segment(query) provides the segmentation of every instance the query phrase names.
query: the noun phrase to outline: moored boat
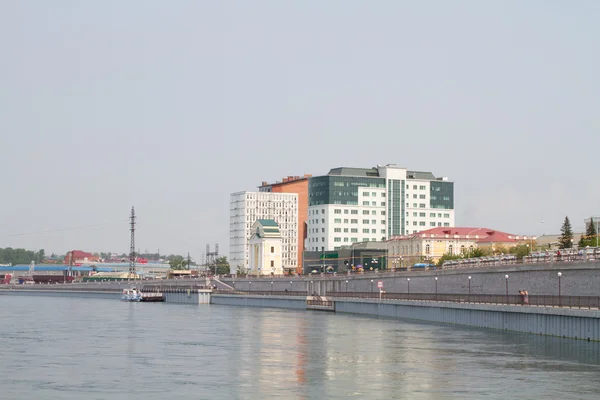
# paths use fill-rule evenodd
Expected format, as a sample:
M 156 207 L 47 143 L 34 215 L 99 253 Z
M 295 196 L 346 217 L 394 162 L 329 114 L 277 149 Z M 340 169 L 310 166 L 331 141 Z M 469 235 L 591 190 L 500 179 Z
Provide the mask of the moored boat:
M 124 289 L 122 295 L 121 299 L 124 301 L 129 301 L 138 302 L 142 301 L 142 296 L 140 292 L 135 288 L 130 288 L 132 289 Z

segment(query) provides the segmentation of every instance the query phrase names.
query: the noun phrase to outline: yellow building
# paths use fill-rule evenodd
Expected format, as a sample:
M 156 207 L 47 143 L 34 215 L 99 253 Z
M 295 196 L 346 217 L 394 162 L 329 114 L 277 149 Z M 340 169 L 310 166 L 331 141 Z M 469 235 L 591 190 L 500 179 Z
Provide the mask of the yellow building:
M 460 227 L 438 227 L 412 234 L 395 237 L 388 240 L 388 257 L 390 266 L 395 267 L 407 266 L 424 260 L 435 262 L 445 254 L 459 255 L 468 253 L 476 248 L 486 247 L 491 249 L 512 247 L 520 243 L 527 243 L 535 238 L 510 234 L 486 228 Z
M 252 275 L 283 275 L 282 258 L 282 238 L 278 224 L 273 220 L 257 220 L 254 224 L 252 230 L 254 232 L 249 243 L 249 273 Z

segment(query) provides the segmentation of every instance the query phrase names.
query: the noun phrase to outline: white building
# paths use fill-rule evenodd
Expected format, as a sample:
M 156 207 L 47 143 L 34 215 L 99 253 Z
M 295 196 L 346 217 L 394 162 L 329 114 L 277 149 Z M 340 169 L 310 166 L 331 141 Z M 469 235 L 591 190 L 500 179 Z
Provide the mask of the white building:
M 430 172 L 409 171 L 393 164 L 369 169 L 357 168 L 334 168 L 325 176 L 313 177 L 309 179 L 309 208 L 306 250 L 310 251 L 331 250 L 357 242 L 378 241 L 386 240 L 393 237 L 417 232 L 435 227 L 452 227 L 455 223 L 454 200 L 454 184 L 446 178 L 437 178 Z
M 252 229 L 254 232 L 249 243 L 249 273 L 252 275 L 283 275 L 282 260 L 282 239 L 278 224 L 273 220 L 257 220 L 253 225 Z
M 237 192 L 230 195 L 230 247 L 229 251 L 230 273 L 235 274 L 238 268 L 245 270 L 249 269 L 249 241 L 254 233 L 253 224 L 258 220 L 273 220 L 278 224 L 282 239 L 282 265 L 284 270 L 297 268 L 298 259 L 297 255 L 298 249 L 298 195 L 294 193 L 252 192 Z

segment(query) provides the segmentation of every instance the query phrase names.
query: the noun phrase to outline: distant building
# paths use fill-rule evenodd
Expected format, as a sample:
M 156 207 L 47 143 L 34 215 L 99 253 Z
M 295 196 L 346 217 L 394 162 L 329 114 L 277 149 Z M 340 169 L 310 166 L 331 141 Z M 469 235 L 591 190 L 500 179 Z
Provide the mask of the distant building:
M 249 273 L 252 275 L 283 275 L 282 260 L 282 237 L 277 223 L 273 220 L 258 220 L 254 223 L 252 228 L 254 232 L 249 243 Z
M 430 172 L 411 171 L 394 165 L 387 165 L 374 168 L 337 168 L 330 170 L 327 175 L 309 178 L 307 238 L 305 246 L 307 251 L 322 251 L 333 250 L 359 242 L 382 241 L 395 237 L 416 233 L 434 227 L 452 227 L 455 223 L 454 198 L 454 183 L 444 177 L 438 178 Z
M 249 268 L 249 241 L 254 233 L 253 224 L 258 220 L 274 220 L 278 225 L 281 234 L 282 248 L 282 267 L 287 272 L 295 272 L 298 265 L 298 194 L 292 193 L 262 192 L 240 192 L 231 194 L 230 199 L 230 247 L 229 251 L 230 271 L 234 275 L 238 268 L 246 270 Z
M 297 268 L 296 273 L 302 273 L 302 255 L 305 248 L 305 242 L 307 235 L 308 203 L 308 180 L 313 175 L 305 174 L 302 176 L 290 176 L 282 178 L 282 181 L 274 183 L 263 182 L 259 188 L 259 192 L 290 193 L 296 193 L 298 196 L 298 226 L 297 230 L 298 234 Z
M 100 258 L 90 253 L 85 252 L 80 250 L 72 250 L 67 253 L 65 257 L 65 264 L 69 265 L 78 264 L 84 264 L 95 263 L 100 262 Z
M 431 229 L 411 234 L 398 236 L 389 240 L 388 251 L 389 262 L 394 267 L 402 267 L 425 258 L 435 262 L 445 254 L 457 255 L 462 254 L 466 255 L 475 249 L 484 247 L 489 248 L 511 247 L 521 243 L 533 246 L 535 242 L 535 237 L 515 235 L 487 228 L 461 227 L 437 227 Z

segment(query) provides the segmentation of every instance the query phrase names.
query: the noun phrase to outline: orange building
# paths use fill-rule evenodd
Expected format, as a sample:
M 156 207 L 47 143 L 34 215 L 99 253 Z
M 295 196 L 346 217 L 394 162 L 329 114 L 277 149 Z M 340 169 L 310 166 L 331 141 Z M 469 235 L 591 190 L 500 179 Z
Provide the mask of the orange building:
M 270 184 L 264 180 L 259 188 L 259 192 L 292 193 L 298 194 L 298 252 L 298 262 L 296 272 L 300 274 L 302 273 L 302 257 L 305 246 L 305 242 L 307 235 L 308 203 L 308 179 L 313 176 L 309 174 L 305 174 L 302 176 L 290 176 L 282 178 L 282 181 Z

